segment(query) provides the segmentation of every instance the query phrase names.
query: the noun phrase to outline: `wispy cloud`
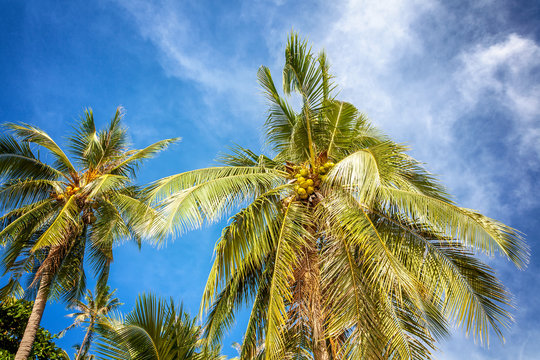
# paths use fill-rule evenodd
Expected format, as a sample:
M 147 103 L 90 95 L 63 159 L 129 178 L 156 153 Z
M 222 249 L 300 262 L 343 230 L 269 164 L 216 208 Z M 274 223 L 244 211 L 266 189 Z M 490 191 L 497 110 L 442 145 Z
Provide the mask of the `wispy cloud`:
M 222 44 L 212 43 L 209 39 L 213 37 L 211 20 L 206 19 L 210 24 L 204 23 L 206 14 L 197 14 L 196 4 L 192 3 L 163 0 L 154 2 L 139 0 L 128 1 L 124 0 L 114 0 L 120 7 L 125 10 L 144 39 L 150 41 L 156 49 L 156 58 L 167 75 L 189 83 L 199 92 L 201 99 L 206 106 L 193 114 L 193 124 L 204 131 L 209 128 L 219 128 L 220 132 L 215 132 L 214 137 L 222 139 L 234 133 L 242 133 L 247 130 L 254 131 L 253 115 L 259 98 L 256 88 L 255 77 L 256 68 L 247 61 L 242 61 L 236 53 L 242 54 L 247 51 L 239 45 L 224 52 Z M 235 115 L 236 124 L 226 120 Z M 182 99 L 178 98 L 178 106 L 182 106 Z
M 540 67 L 540 47 L 532 40 L 515 34 L 511 34 L 501 41 L 490 45 L 480 44 L 468 52 L 464 52 L 459 56 L 463 66 L 456 74 L 456 79 L 464 99 L 469 105 L 474 106 L 478 104 L 482 98 L 491 97 L 511 112 L 511 119 L 515 124 L 514 134 L 522 144 L 519 152 L 524 153 L 530 150 L 536 150 L 536 155 L 540 155 L 540 87 L 540 75 L 538 71 Z

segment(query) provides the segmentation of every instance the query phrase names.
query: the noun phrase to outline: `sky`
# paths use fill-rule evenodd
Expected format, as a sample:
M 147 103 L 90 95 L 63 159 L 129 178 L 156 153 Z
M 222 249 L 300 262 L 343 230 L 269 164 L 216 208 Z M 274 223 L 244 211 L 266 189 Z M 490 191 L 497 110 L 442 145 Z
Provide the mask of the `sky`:
M 315 51 L 325 48 L 340 90 L 338 98 L 352 103 L 396 141 L 412 147 L 410 153 L 441 179 L 461 206 L 476 209 L 524 232 L 533 254 L 527 270 L 521 272 L 502 258 L 487 259 L 515 297 L 514 324 L 505 334 L 505 345 L 493 337 L 489 349 L 478 346 L 457 327 L 450 338 L 440 344 L 439 359 L 538 359 L 540 344 L 540 313 L 537 299 L 540 294 L 540 261 L 538 235 L 540 228 L 540 46 L 540 1 L 365 0 L 307 1 L 182 1 L 102 0 L 90 1 L 0 0 L 0 122 L 29 122 L 45 130 L 62 144 L 85 108 L 92 107 L 98 125 L 105 125 L 120 104 L 126 110 L 125 120 L 134 146 L 139 148 L 164 138 L 182 136 L 182 141 L 142 167 L 138 180 L 143 183 L 183 171 L 213 165 L 218 154 L 236 143 L 260 153 L 264 150 L 261 128 L 266 116 L 266 105 L 255 76 L 260 65 L 267 65 L 279 82 L 287 35 L 293 29 L 309 40 Z M 165 248 L 157 249 L 145 244 L 140 251 L 130 242 L 116 248 L 110 283 L 123 303 L 122 311 L 130 311 L 138 292 L 152 292 L 181 301 L 194 317 L 197 313 L 201 295 L 212 261 L 213 248 L 225 221 L 169 240 Z M 49 303 L 41 325 L 56 333 L 70 324 L 64 304 Z M 224 354 L 237 354 L 229 345 L 234 341 L 241 342 L 246 317 L 241 315 L 224 343 Z M 66 349 L 83 339 L 83 332 L 75 329 L 57 343 Z

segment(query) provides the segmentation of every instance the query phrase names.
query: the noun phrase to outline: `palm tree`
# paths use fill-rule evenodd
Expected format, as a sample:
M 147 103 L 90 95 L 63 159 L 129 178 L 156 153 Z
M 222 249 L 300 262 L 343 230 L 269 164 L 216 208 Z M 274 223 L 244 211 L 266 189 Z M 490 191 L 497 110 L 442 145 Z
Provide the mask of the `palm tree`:
M 5 246 L 1 260 L 6 273 L 10 273 L 9 283 L 1 290 L 0 296 L 11 294 L 35 296 L 35 303 L 15 360 L 27 359 L 48 298 L 64 299 L 70 303 L 82 296 L 85 286 L 85 275 L 83 264 L 87 254 L 99 283 L 106 284 L 109 266 L 112 261 L 112 245 L 123 239 L 132 239 L 140 244 L 143 233 L 156 232 L 156 228 L 152 228 L 154 211 L 143 201 L 140 190 L 133 182 L 137 168 L 142 161 L 153 156 L 177 139 L 162 140 L 141 150 L 130 149 L 127 139 L 127 130 L 121 125 L 122 109 L 118 108 L 107 128 L 101 131 L 96 131 L 92 111 L 86 111 L 68 142 L 74 162 L 70 161 L 67 155 L 44 131 L 28 124 L 8 124 L 4 126 L 11 132 L 0 138 L 0 207 L 3 214 L 0 226 L 0 245 Z M 22 277 L 30 272 L 31 285 L 26 290 L 20 283 Z M 46 151 L 50 163 L 41 160 L 35 148 Z
M 436 341 L 448 333 L 451 324 L 459 325 L 483 343 L 488 341 L 490 331 L 502 338 L 502 331 L 512 320 L 507 310 L 511 296 L 495 276 L 494 271 L 474 255 L 478 250 L 490 255 L 497 251 L 523 269 L 528 261 L 528 248 L 519 232 L 476 211 L 457 206 L 435 178 L 406 153 L 407 149 L 379 132 L 352 104 L 336 99 L 326 56 L 323 51 L 316 57 L 306 43 L 292 33 L 286 47 L 282 89 L 287 97 L 294 92 L 303 100 L 299 111 L 295 111 L 286 98 L 278 93 L 268 68 L 259 68 L 258 78 L 270 105 L 265 127 L 266 143 L 274 155 L 264 156 L 240 147 L 221 157 L 222 166 L 190 171 L 161 179 L 152 185 L 152 196 L 161 203 L 161 210 L 168 225 L 180 232 L 219 220 L 224 215 L 242 207 L 229 221 L 215 247 L 215 258 L 202 299 L 201 311 L 209 310 L 205 336 L 216 343 L 234 321 L 236 312 L 246 303 L 251 304 L 251 312 L 243 342 L 241 359 L 252 358 L 263 343 L 265 359 L 412 359 L 429 358 Z
M 201 348 L 202 343 L 200 339 L 201 329 L 189 315 L 184 310 L 182 305 L 177 306 L 172 299 L 167 301 L 154 295 L 141 294 L 137 299 L 134 310 L 124 317 L 120 316 L 105 319 L 98 327 L 99 336 L 96 351 L 103 359 L 122 360 L 137 359 L 156 360 L 160 359 L 179 360 L 219 360 L 224 358 L 219 355 L 219 348 Z
M 68 317 L 74 317 L 74 323 L 61 332 L 60 336 L 64 336 L 65 332 L 75 327 L 83 324 L 87 324 L 87 330 L 83 340 L 78 349 L 75 360 L 79 360 L 84 358 L 89 350 L 93 335 L 95 331 L 95 326 L 110 312 L 123 304 L 119 302 L 118 298 L 114 297 L 116 290 L 110 292 L 109 286 L 102 287 L 104 286 L 96 286 L 96 294 L 95 298 L 91 290 L 87 290 L 84 302 L 80 300 L 76 300 L 74 307 L 77 311 L 68 315 Z

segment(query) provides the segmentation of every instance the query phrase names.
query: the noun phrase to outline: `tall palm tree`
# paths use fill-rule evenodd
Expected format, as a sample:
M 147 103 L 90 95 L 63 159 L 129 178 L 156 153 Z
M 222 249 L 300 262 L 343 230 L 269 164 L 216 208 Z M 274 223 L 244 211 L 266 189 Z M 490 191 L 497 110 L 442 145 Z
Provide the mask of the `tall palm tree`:
M 98 323 L 113 310 L 122 305 L 118 298 L 114 297 L 116 290 L 110 291 L 110 286 L 100 286 L 98 284 L 95 291 L 96 293 L 95 297 L 91 290 L 88 289 L 85 295 L 85 301 L 76 300 L 74 307 L 77 311 L 67 315 L 70 317 L 75 318 L 73 324 L 61 332 L 60 336 L 64 336 L 65 332 L 75 327 L 84 324 L 88 326 L 83 340 L 78 349 L 75 360 L 80 360 L 86 355 L 90 347 L 96 324 Z
M 218 341 L 234 320 L 236 312 L 246 303 L 251 304 L 251 312 L 242 346 L 241 359 L 253 358 L 263 343 L 265 359 L 429 359 L 436 340 L 448 333 L 450 324 L 459 325 L 483 343 L 488 341 L 490 331 L 502 338 L 502 331 L 512 320 L 507 308 L 511 297 L 491 269 L 474 255 L 478 250 L 490 255 L 496 251 L 523 269 L 528 261 L 528 248 L 519 232 L 476 211 L 457 206 L 437 180 L 406 152 L 408 148 L 392 141 L 372 126 L 366 117 L 351 104 L 336 99 L 325 52 L 315 56 L 305 42 L 292 33 L 286 47 L 282 89 L 287 97 L 296 92 L 303 101 L 298 112 L 278 92 L 267 67 L 259 68 L 258 78 L 270 105 L 265 128 L 266 142 L 273 156 L 260 155 L 240 147 L 221 157 L 222 166 L 190 171 L 165 178 L 152 184 L 152 195 L 160 204 L 166 223 L 180 232 L 219 220 L 222 216 L 243 206 L 230 220 L 215 247 L 215 258 L 202 299 L 201 312 L 210 309 L 205 332 L 210 341 Z
M 103 359 L 122 360 L 138 359 L 155 360 L 161 359 L 174 360 L 219 360 L 224 358 L 219 355 L 219 348 L 201 348 L 202 343 L 200 339 L 201 329 L 184 309 L 182 305 L 177 306 L 172 299 L 168 301 L 153 295 L 142 294 L 137 298 L 134 310 L 124 317 L 120 316 L 107 318 L 99 324 L 98 329 L 100 336 L 97 341 L 96 353 Z
M 10 274 L 9 282 L 1 291 L 0 295 L 13 294 L 35 296 L 35 303 L 15 360 L 27 359 L 48 298 L 61 298 L 71 303 L 82 296 L 85 286 L 85 275 L 83 264 L 87 255 L 100 284 L 105 284 L 112 257 L 112 244 L 124 239 L 132 239 L 140 244 L 144 232 L 152 231 L 153 211 L 142 199 L 140 189 L 133 184 L 137 169 L 143 160 L 150 158 L 176 140 L 172 139 L 160 141 L 143 149 L 130 149 L 126 130 L 121 123 L 123 109 L 119 108 L 105 130 L 96 131 L 92 111 L 86 111 L 68 142 L 69 151 L 73 157 L 73 163 L 48 134 L 33 126 L 25 124 L 8 124 L 4 126 L 11 132 L 0 137 L 0 209 L 3 213 L 0 226 L 0 245 L 5 246 L 1 259 L 5 272 Z M 30 273 L 31 285 L 25 289 L 20 282 L 26 273 Z M 36 150 L 45 150 L 48 162 L 42 160 Z

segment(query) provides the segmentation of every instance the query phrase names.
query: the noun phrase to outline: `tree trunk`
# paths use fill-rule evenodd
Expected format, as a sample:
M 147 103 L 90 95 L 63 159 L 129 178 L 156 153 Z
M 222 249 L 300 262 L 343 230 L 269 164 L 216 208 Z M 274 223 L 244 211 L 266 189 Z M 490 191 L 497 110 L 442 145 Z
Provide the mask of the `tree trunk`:
M 84 338 L 82 343 L 76 356 L 76 359 L 74 360 L 79 360 L 81 356 L 83 353 L 83 349 L 84 349 L 87 342 L 88 342 L 93 326 L 93 322 L 94 322 L 91 318 L 91 320 Z
M 39 327 L 40 323 L 49 294 L 52 277 L 52 274 L 47 268 L 41 277 L 39 288 L 25 331 L 14 360 L 27 360 L 30 355 L 36 334 Z
M 321 302 L 320 289 L 316 289 L 319 290 L 314 294 L 312 301 L 312 326 L 313 346 L 313 350 L 314 360 L 328 360 L 330 359 L 327 347 L 326 346 L 326 340 L 324 334 L 324 321 L 322 312 L 321 307 Z
M 308 255 L 309 273 L 309 287 L 311 291 L 309 305 L 312 328 L 313 354 L 314 360 L 329 360 L 330 358 L 326 344 L 324 325 L 324 316 L 321 304 L 322 300 L 322 296 L 320 286 L 320 268 L 319 255 L 314 245 L 311 249 L 307 250 Z

